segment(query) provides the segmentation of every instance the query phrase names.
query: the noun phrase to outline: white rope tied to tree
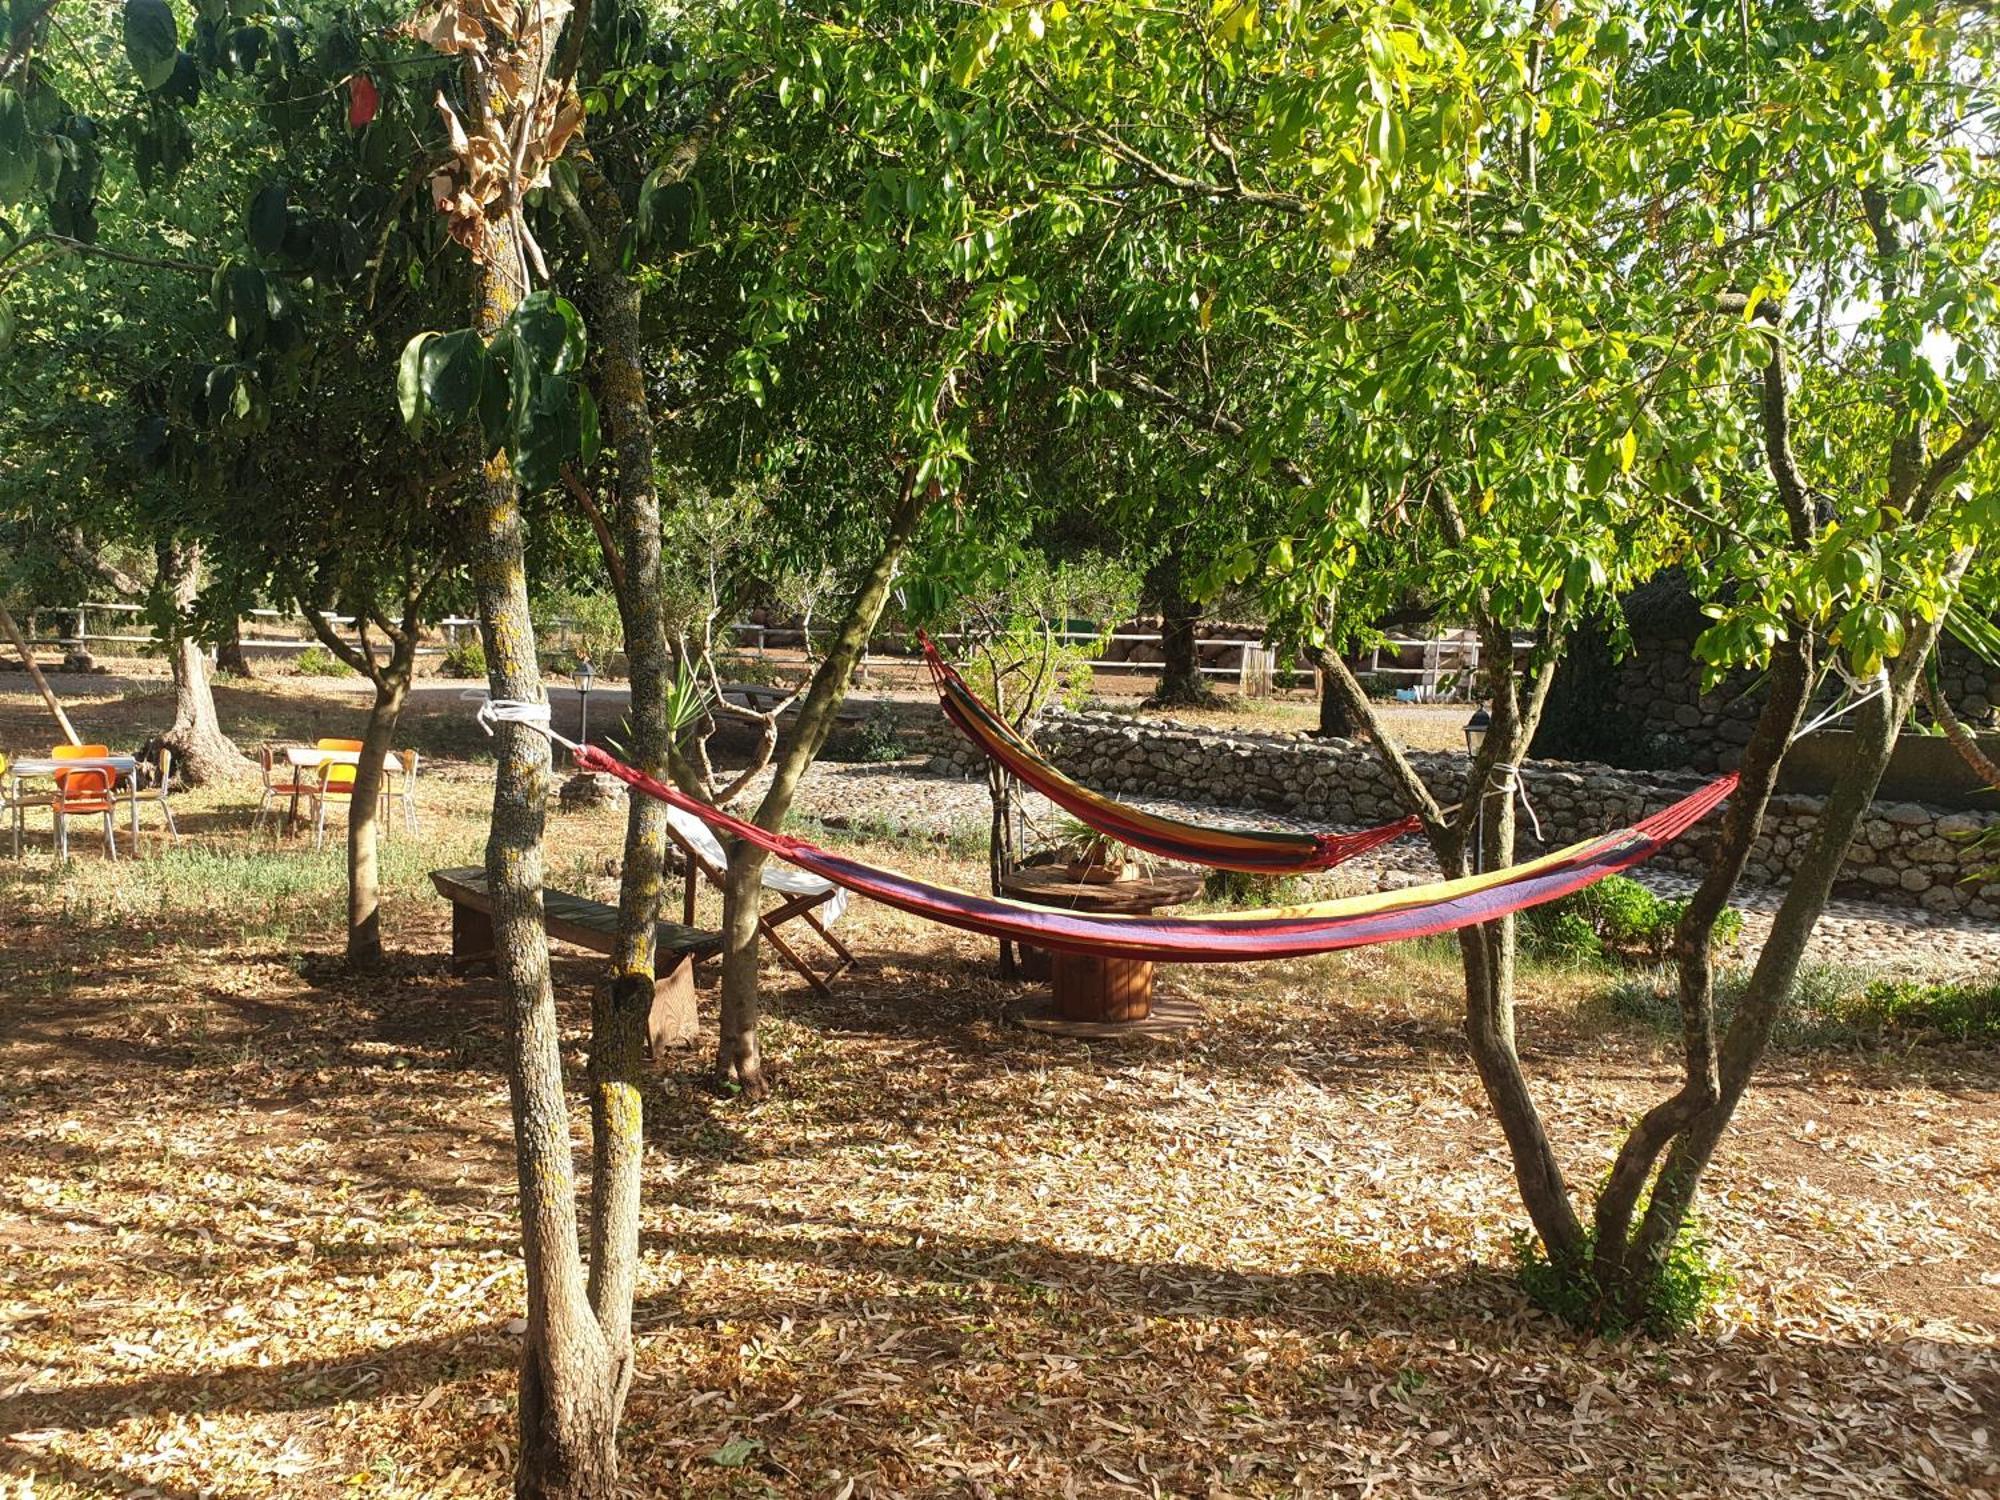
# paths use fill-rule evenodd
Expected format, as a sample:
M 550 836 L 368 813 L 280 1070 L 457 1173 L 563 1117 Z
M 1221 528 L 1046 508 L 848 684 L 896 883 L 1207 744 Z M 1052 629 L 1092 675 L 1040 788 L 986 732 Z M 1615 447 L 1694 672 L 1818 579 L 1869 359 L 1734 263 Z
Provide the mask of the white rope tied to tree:
M 1887 666 L 1880 667 L 1871 679 L 1860 679 L 1850 673 L 1837 657 L 1832 665 L 1845 683 L 1842 693 L 1829 708 L 1810 720 L 1796 731 L 1788 742 L 1788 746 L 1821 729 L 1879 697 L 1887 697 L 1891 689 Z M 1866 692 L 1860 692 L 1864 680 L 1871 684 Z
M 1535 810 L 1526 792 L 1525 780 L 1522 774 L 1524 762 L 1518 762 L 1495 765 L 1494 770 L 1501 778 L 1488 794 L 1506 796 L 1510 789 L 1517 795 L 1522 809 L 1527 815 L 1537 842 L 1546 842 Z
M 573 751 L 578 748 L 577 743 L 553 730 L 551 723 L 552 707 L 548 702 L 510 699 L 495 699 L 475 689 L 462 695 L 463 700 L 480 703 L 475 717 L 487 735 L 492 737 L 495 724 L 508 723 L 520 724 Z

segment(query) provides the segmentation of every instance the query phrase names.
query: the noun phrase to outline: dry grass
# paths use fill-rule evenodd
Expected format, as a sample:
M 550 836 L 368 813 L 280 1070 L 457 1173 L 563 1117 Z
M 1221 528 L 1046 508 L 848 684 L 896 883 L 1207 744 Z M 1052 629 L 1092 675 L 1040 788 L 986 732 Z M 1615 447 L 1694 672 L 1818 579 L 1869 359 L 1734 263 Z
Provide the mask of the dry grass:
M 1700 1334 L 1672 1343 L 1583 1344 L 1526 1306 L 1506 1273 L 1518 1211 L 1502 1148 L 1452 1026 L 1452 972 L 1435 949 L 1378 950 L 1254 969 L 1169 971 L 1163 982 L 1208 1007 L 1198 1030 L 1141 1044 L 1075 1044 L 1019 1029 L 978 943 L 863 903 L 849 920 L 863 964 L 825 1001 L 767 967 L 780 1092 L 754 1110 L 706 1089 L 697 1058 L 671 1064 L 652 1091 L 640 1363 L 624 1443 L 636 1495 L 1963 1495 L 1995 1491 L 2000 1319 L 2000 1061 L 1973 1051 L 1779 1058 L 1717 1161 L 1706 1226 L 1738 1280 Z M 445 972 L 446 918 L 422 871 L 476 853 L 486 769 L 459 759 L 427 781 L 425 838 L 390 845 L 390 972 L 359 980 L 336 966 L 341 876 L 335 859 L 252 845 L 224 796 L 189 799 L 197 846 L 139 864 L 0 862 L 0 1115 L 9 1149 L 0 1159 L 0 1496 L 505 1495 L 521 1286 L 501 1042 L 490 983 Z M 1543 1104 L 1576 1178 L 1587 1183 L 1671 1066 L 1655 1038 L 1603 1018 L 1584 976 L 1531 974 L 1523 1030 Z M 607 895 L 614 813 L 553 819 L 552 872 Z M 573 954 L 557 965 L 572 1064 L 581 1065 L 591 965 Z M 963 883 L 974 870 L 938 851 L 903 844 L 868 857 Z M 290 693 L 251 688 L 248 705 L 282 731 L 302 712 Z M 29 705 L 0 697 L 0 744 L 23 744 Z M 80 710 L 89 728 L 109 729 L 110 703 Z M 448 750 L 456 716 L 440 709 L 435 744 Z

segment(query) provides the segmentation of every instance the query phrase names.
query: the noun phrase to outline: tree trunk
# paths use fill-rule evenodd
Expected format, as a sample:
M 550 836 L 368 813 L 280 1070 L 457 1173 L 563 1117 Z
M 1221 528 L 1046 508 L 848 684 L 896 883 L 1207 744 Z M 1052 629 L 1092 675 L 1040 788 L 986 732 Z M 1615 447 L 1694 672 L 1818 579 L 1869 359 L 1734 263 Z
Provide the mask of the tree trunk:
M 410 683 L 412 658 L 400 649 L 393 654 L 378 683 L 364 733 L 350 804 L 347 846 L 348 862 L 348 922 L 346 956 L 350 967 L 364 970 L 379 966 L 383 956 L 380 911 L 379 843 L 380 799 L 385 760 L 391 748 Z
M 760 1004 L 758 926 L 762 897 L 763 850 L 737 840 L 730 847 L 724 888 L 723 939 L 718 1051 L 715 1065 L 719 1082 L 736 1085 L 747 1098 L 762 1098 L 768 1089 L 759 1047 Z
M 246 679 L 252 676 L 242 640 L 240 620 L 232 620 L 229 635 L 218 645 L 216 663 L 218 671 Z
M 166 590 L 171 616 L 165 643 L 175 688 L 175 719 L 161 739 L 173 751 L 182 779 L 190 785 L 247 777 L 253 767 L 220 730 L 203 651 L 186 628 L 200 582 L 200 544 L 167 539 L 156 544 L 160 586 Z
M 1632 1249 L 1629 1286 L 1640 1293 L 1664 1262 L 1685 1220 L 1702 1176 L 1763 1055 L 1778 1016 L 1794 994 L 1807 943 L 1832 891 L 1853 837 L 1874 798 L 1914 698 L 1915 688 L 1943 620 L 1909 622 L 1905 651 L 1891 669 L 1889 696 L 1868 702 L 1855 715 L 1854 739 L 1847 759 L 1824 804 L 1720 1047 L 1717 1095 L 1676 1138 L 1661 1169 Z
M 515 1489 L 520 1500 L 608 1500 L 616 1486 L 619 1376 L 591 1308 L 579 1244 L 575 1177 L 557 1011 L 551 985 L 544 914 L 542 845 L 550 761 L 550 743 L 530 726 L 503 722 L 497 729 L 495 792 L 486 860 L 502 1007 L 507 1027 L 509 1088 L 515 1139 L 527 1307 L 519 1402 L 520 1446 Z M 487 460 L 472 491 L 468 557 L 493 699 L 545 703 L 528 600 L 520 489 L 503 452 Z M 522 298 L 519 249 L 505 224 L 489 222 L 484 253 L 474 260 L 475 325 L 489 341 Z M 474 84 L 483 122 L 489 110 L 484 85 Z
M 1330 652 L 1318 650 L 1309 650 L 1304 654 L 1319 673 L 1320 685 L 1317 726 L 1314 732 L 1318 738 L 1354 738 L 1361 728 L 1349 709 L 1344 695 L 1326 659 Z
M 1598 1317 L 1603 1324 L 1635 1322 L 1656 1284 L 1660 1266 L 1635 1252 L 1631 1239 L 1632 1218 L 1663 1150 L 1721 1095 L 1716 1056 L 1712 938 L 1715 922 L 1733 896 L 1762 826 L 1780 767 L 1813 687 L 1812 652 L 1802 627 L 1774 650 L 1766 700 L 1751 738 L 1702 883 L 1690 899 L 1674 934 L 1683 1038 L 1683 1081 L 1676 1093 L 1646 1111 L 1627 1134 L 1594 1210 L 1594 1249 L 1587 1290 L 1600 1299 Z
M 630 797 L 610 979 L 594 997 L 590 1081 L 593 1136 L 589 1296 L 612 1369 L 612 1417 L 621 1415 L 632 1372 L 631 1313 L 638 1267 L 643 1151 L 643 1086 L 646 1028 L 656 977 L 655 935 L 663 894 L 667 807 L 653 797 Z M 629 752 L 636 767 L 655 777 L 667 774 L 669 658 L 661 601 L 662 557 L 655 435 L 640 362 L 640 290 L 607 252 L 602 233 L 623 223 L 623 209 L 615 190 L 587 159 L 579 167 L 591 209 L 589 323 L 598 352 L 597 385 L 617 474 L 614 579 L 629 666 Z
M 1157 690 L 1145 701 L 1152 707 L 1202 706 L 1215 698 L 1200 668 L 1196 639 L 1202 609 L 1192 598 L 1186 580 L 1186 565 L 1177 543 L 1150 571 L 1147 591 L 1161 612 L 1162 676 Z
M 1018 855 L 1014 841 L 1015 779 L 996 763 L 989 763 L 987 775 L 991 814 L 989 830 L 989 891 L 994 896 L 1002 895 L 1002 881 L 1014 870 Z M 1005 937 L 998 939 L 998 974 L 1003 981 L 1012 981 L 1019 976 L 1015 944 Z
M 1946 695 L 1932 687 L 1927 677 L 1920 676 L 1918 682 L 1919 695 L 1926 708 L 1969 769 L 1989 786 L 2000 789 L 2000 765 L 1986 754 L 1976 735 L 1961 721 Z
M 816 670 L 799 709 L 790 742 L 778 758 L 773 778 L 753 820 L 767 830 L 778 831 L 789 813 L 799 779 L 818 754 L 834 725 L 852 673 L 881 615 L 898 565 L 927 503 L 912 465 L 907 469 L 876 560 L 850 602 L 844 620 Z M 738 842 L 730 850 L 724 903 L 721 1022 L 716 1071 L 721 1080 L 737 1084 L 747 1098 L 760 1098 L 768 1091 L 755 1034 L 759 1015 L 757 929 L 764 851 Z
M 11 614 L 0 605 L 0 631 L 7 635 L 15 647 L 23 663 L 24 668 L 60 727 L 68 744 L 75 746 L 83 742 L 34 659 L 32 651 Z

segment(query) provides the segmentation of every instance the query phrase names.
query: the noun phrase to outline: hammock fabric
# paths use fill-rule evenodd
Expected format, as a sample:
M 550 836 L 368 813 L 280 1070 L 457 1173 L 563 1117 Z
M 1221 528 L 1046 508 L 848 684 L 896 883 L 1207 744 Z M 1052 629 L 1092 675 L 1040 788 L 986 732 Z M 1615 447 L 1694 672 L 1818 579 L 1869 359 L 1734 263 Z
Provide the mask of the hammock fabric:
M 1141 811 L 1081 785 L 1041 757 L 1014 728 L 984 705 L 925 636 L 921 643 L 945 714 L 988 758 L 1085 823 L 1129 845 L 1173 860 L 1252 873 L 1280 875 L 1328 869 L 1421 827 L 1416 816 L 1346 834 L 1231 829 L 1184 822 Z
M 1448 932 L 1553 900 L 1644 861 L 1702 819 L 1735 789 L 1736 775 L 1727 775 L 1643 821 L 1504 870 L 1400 890 L 1300 906 L 1198 916 L 1134 916 L 1066 911 L 954 890 L 874 868 L 791 836 L 773 833 L 687 796 L 591 745 L 571 747 L 579 768 L 612 775 L 636 790 L 696 815 L 713 827 L 846 888 L 927 920 L 1056 950 L 1172 962 L 1232 962 L 1306 955 Z

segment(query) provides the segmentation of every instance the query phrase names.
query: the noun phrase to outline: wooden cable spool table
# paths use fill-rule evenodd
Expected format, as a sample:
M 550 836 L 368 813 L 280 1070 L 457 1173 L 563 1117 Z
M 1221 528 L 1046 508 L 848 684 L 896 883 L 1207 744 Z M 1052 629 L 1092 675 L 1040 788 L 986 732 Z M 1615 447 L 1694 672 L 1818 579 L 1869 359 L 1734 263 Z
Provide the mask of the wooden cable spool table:
M 1170 1029 L 1189 1024 L 1199 1013 L 1189 1004 L 1155 1010 L 1153 961 L 1120 956 L 1054 951 L 1049 955 L 1053 1004 L 1052 1014 L 1023 1017 L 1027 1025 L 1074 1035 L 1116 1035 L 1127 1031 Z M 1203 876 L 1192 872 L 1100 883 L 1075 880 L 1062 865 L 1022 867 L 1002 879 L 1003 895 L 1051 908 L 1099 914 L 1142 915 L 1191 901 L 1202 893 Z

